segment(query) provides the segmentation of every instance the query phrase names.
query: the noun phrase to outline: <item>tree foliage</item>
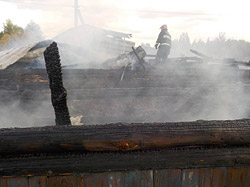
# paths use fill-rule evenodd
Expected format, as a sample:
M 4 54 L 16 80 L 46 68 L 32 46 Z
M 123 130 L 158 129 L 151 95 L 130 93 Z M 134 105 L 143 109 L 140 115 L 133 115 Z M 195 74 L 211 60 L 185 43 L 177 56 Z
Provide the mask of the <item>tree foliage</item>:
M 12 21 L 8 19 L 3 25 L 3 30 L 0 34 L 0 47 L 4 47 L 8 45 L 9 43 L 19 39 L 20 37 L 21 39 L 24 35 L 24 30 L 20 27 L 12 23 Z
M 11 36 L 22 36 L 24 32 L 24 30 L 20 27 L 16 25 L 14 25 L 10 19 L 6 20 L 6 23 L 3 24 L 4 31 L 2 32 L 5 34 L 7 34 Z
M 17 25 L 13 24 L 13 23 L 9 18 L 3 25 L 3 30 L 4 31 L 0 32 L 0 50 L 3 49 L 11 47 L 18 47 L 43 40 L 43 35 L 39 26 L 40 25 L 38 25 L 32 21 L 23 29 L 23 28 Z
M 32 21 L 28 24 L 27 25 L 24 30 L 25 32 L 26 37 L 27 37 L 32 40 L 36 40 L 39 41 L 44 39 L 44 37 L 39 25 Z
M 187 33 L 183 33 L 178 39 L 173 40 L 172 44 L 171 55 L 172 57 L 189 56 L 193 56 L 195 55 L 190 52 L 190 48 L 201 52 L 209 56 L 216 58 L 233 58 L 241 60 L 250 60 L 250 42 L 243 40 L 227 39 L 226 34 L 224 33 L 219 33 L 217 37 L 216 38 L 212 40 L 209 38 L 205 41 L 201 40 L 201 39 L 191 42 Z

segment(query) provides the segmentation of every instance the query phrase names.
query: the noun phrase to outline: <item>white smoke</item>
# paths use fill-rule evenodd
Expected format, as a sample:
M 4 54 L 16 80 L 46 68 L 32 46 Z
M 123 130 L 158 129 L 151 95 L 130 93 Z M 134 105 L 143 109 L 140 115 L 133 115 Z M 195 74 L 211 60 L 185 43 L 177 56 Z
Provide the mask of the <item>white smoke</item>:
M 67 34 L 62 37 L 56 37 L 55 39 L 58 43 L 62 65 L 68 69 L 84 69 L 82 77 L 70 74 L 75 71 L 64 71 L 63 77 L 66 89 L 68 89 L 68 100 L 70 112 L 74 119 L 79 123 L 78 116 L 83 116 L 83 124 L 92 124 L 96 123 L 101 124 L 115 122 L 148 122 L 187 121 L 201 119 L 210 120 L 217 119 L 221 120 L 228 119 L 232 119 L 247 118 L 249 110 L 248 101 L 248 87 L 242 78 L 247 71 L 242 71 L 235 67 L 227 65 L 223 62 L 223 58 L 228 56 L 232 50 L 226 45 L 222 49 L 220 45 L 223 42 L 192 43 L 183 36 L 184 40 L 178 44 L 173 43 L 170 57 L 185 57 L 193 55 L 189 50 L 192 47 L 196 47 L 195 49 L 217 58 L 216 64 L 209 62 L 186 62 L 186 64 L 175 62 L 160 65 L 156 64 L 151 70 L 142 76 L 139 72 L 135 77 L 129 80 L 126 85 L 126 74 L 123 82 L 120 82 L 121 69 L 117 69 L 113 72 L 117 77 L 110 78 L 110 72 L 100 70 L 95 72 L 90 69 L 103 69 L 102 62 L 113 56 L 105 50 L 96 49 L 102 44 L 99 35 L 89 30 L 82 32 L 78 30 L 77 34 Z M 37 98 L 39 107 L 33 104 L 25 103 L 25 107 L 23 107 L 24 103 L 17 101 L 2 105 L 0 110 L 2 127 L 12 127 L 19 126 L 24 127 L 31 126 L 50 125 L 54 120 L 54 112 L 48 96 L 47 101 L 43 101 Z M 240 42 L 224 41 L 225 44 L 243 44 L 242 50 L 248 44 L 244 42 Z M 237 53 L 233 50 L 232 55 L 241 58 L 249 58 L 243 53 Z M 208 49 L 212 50 L 220 49 L 224 53 L 209 53 Z M 157 51 L 148 46 L 151 51 L 155 53 Z M 81 40 L 80 34 L 86 39 Z M 105 82 L 105 78 L 112 82 Z M 138 84 L 133 84 L 133 81 L 138 82 Z M 209 47 L 209 43 L 214 45 Z M 70 80 L 74 76 L 74 81 Z M 113 79 L 118 81 L 113 83 Z M 17 46 L 22 44 L 15 43 Z

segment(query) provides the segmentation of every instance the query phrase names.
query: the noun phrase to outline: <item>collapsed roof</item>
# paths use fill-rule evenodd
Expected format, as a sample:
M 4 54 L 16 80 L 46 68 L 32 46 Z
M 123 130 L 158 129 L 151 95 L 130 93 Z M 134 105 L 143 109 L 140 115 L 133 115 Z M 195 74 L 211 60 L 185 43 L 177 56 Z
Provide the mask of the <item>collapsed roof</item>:
M 126 40 L 132 37 L 132 35 L 124 33 L 107 30 L 88 25 L 84 25 L 70 29 L 56 36 L 53 40 L 57 41 L 59 45 L 62 63 L 63 65 L 68 66 L 83 64 L 87 64 L 83 67 L 89 68 L 88 64 L 90 64 L 97 67 L 96 63 L 104 62 L 105 60 L 119 56 L 119 55 L 131 52 L 131 48 L 136 43 Z M 0 69 L 6 69 L 15 64 L 15 67 L 30 68 L 44 68 L 44 64 L 43 53 L 46 47 L 48 47 L 52 42 L 52 40 L 47 40 L 31 44 L 27 46 L 0 51 Z
M 13 48 L 2 51 L 0 51 L 0 69 L 2 70 L 14 65 L 17 66 L 25 67 L 29 66 L 30 61 L 31 62 L 33 62 L 34 59 L 39 58 L 40 58 L 43 52 L 46 48 L 46 47 L 50 45 L 51 41 L 52 40 L 46 40 L 41 42 L 30 44 L 30 45 L 18 48 Z
M 131 51 L 131 47 L 135 45 L 135 43 L 129 40 L 132 36 L 132 34 L 127 34 L 125 33 L 112 31 L 100 28 L 85 24 L 70 29 L 60 34 L 53 39 L 58 43 L 62 43 L 70 45 L 81 48 L 81 51 L 86 51 L 86 57 L 89 57 L 92 53 L 91 59 L 95 59 L 96 57 L 100 57 L 100 59 L 105 60 L 109 58 L 117 56 L 121 54 L 127 53 Z M 101 61 L 98 58 L 97 61 Z

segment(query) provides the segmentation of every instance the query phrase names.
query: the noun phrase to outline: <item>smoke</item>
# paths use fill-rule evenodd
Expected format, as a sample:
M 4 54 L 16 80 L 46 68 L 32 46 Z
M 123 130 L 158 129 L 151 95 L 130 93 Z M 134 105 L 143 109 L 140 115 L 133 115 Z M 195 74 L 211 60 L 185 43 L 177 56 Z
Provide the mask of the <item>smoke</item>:
M 52 106 L 50 100 L 40 98 L 39 94 L 37 94 L 37 97 L 31 98 L 23 97 L 21 98 L 17 96 L 19 95 L 13 95 L 12 97 L 8 97 L 5 101 L 1 101 L 0 106 L 1 104 L 0 113 L 1 119 L 0 126 L 1 128 L 20 127 L 30 127 L 47 126 L 51 126 L 55 124 L 53 107 Z M 9 93 L 11 92 L 10 90 Z M 30 100 L 33 99 L 32 101 Z
M 162 111 L 164 111 L 164 115 L 159 118 L 164 121 L 191 121 L 200 119 L 207 120 L 221 120 L 247 118 L 249 116 L 248 95 L 243 79 L 244 72 L 242 72 L 236 67 L 232 67 L 225 64 L 221 61 L 219 61 L 215 64 L 205 63 L 201 64 L 193 63 L 182 64 L 174 63 L 166 66 L 164 71 L 162 66 L 161 69 L 162 73 L 166 75 L 165 79 L 172 87 L 173 85 L 172 92 L 173 92 L 172 99 L 169 99 Z
M 249 99 L 248 95 L 249 91 L 247 84 L 248 78 L 248 70 L 243 70 L 231 62 L 224 59 L 224 54 L 220 54 L 221 58 L 200 61 L 190 60 L 185 61 L 175 60 L 171 60 L 166 64 L 156 64 L 148 58 L 146 60 L 148 71 L 144 74 L 137 73 L 131 76 L 131 71 L 125 72 L 124 81 L 120 81 L 122 70 L 117 69 L 113 72 L 114 76 L 109 79 L 102 74 L 107 76 L 111 73 L 108 71 L 85 72 L 85 78 L 78 80 L 80 84 L 78 90 L 69 92 L 69 96 L 73 113 L 83 116 L 82 122 L 85 124 L 102 124 L 116 122 L 157 122 L 190 121 L 202 119 L 205 120 L 224 120 L 245 118 L 249 118 Z M 191 44 L 176 48 L 173 45 L 173 52 L 179 56 L 186 57 L 194 56 L 190 51 Z M 151 50 L 150 55 L 157 50 L 146 47 Z M 230 47 L 223 50 L 230 51 Z M 220 45 L 218 45 L 216 49 L 220 49 Z M 78 97 L 82 94 L 82 97 Z
M 43 51 L 39 49 L 29 52 L 25 55 L 26 48 L 44 39 L 43 34 L 38 25 L 31 21 L 23 30 L 22 28 L 23 33 L 17 36 L 14 32 L 10 34 L 9 40 L 6 40 L 6 45 L 0 46 L 1 52 L 0 62 L 4 64 L 6 59 L 10 62 L 12 58 L 10 55 L 8 60 L 8 53 L 20 58 L 15 64 L 14 60 L 7 69 L 11 70 L 1 70 L 0 77 L 0 114 L 1 118 L 0 123 L 0 128 L 13 127 L 24 127 L 41 126 L 54 125 L 54 116 L 53 109 L 51 104 L 50 97 L 46 96 L 49 92 L 44 93 L 43 89 L 36 91 L 36 84 L 32 89 L 32 85 L 38 83 L 41 76 L 34 72 L 32 76 L 25 70 L 31 68 L 34 64 L 43 63 L 42 60 L 41 55 Z M 7 34 L 4 31 L 3 34 Z
M 101 64 L 108 59 L 116 57 L 121 54 L 125 54 L 131 51 L 133 49 L 130 47 L 134 46 L 134 42 L 129 41 L 129 32 L 128 34 L 112 31 L 107 30 L 99 28 L 85 24 L 86 25 L 79 26 L 75 28 L 68 30 L 62 33 L 53 39 L 54 40 L 59 43 L 59 48 L 61 56 L 62 64 L 66 66 L 69 65 L 69 68 L 74 68 L 97 69 L 104 68 Z
M 123 53 L 131 51 L 131 47 L 134 43 L 117 36 L 117 33 L 111 33 L 89 26 L 81 26 L 63 33 L 54 39 L 58 43 L 63 70 L 63 77 L 64 85 L 68 92 L 68 104 L 71 116 L 75 119 L 78 124 L 81 117 L 83 124 L 101 124 L 117 122 L 158 122 L 191 121 L 200 119 L 207 120 L 220 120 L 246 118 L 249 116 L 248 95 L 249 90 L 247 84 L 246 70 L 242 70 L 224 61 L 223 58 L 228 58 L 231 50 L 232 56 L 236 56 L 240 58 L 248 58 L 238 49 L 238 54 L 227 45 L 232 44 L 235 46 L 242 46 L 241 49 L 250 44 L 242 41 L 224 40 L 223 37 L 218 40 L 212 41 L 191 43 L 187 34 L 183 34 L 178 41 L 173 41 L 170 57 L 189 57 L 195 55 L 189 52 L 191 47 L 213 57 L 211 61 L 202 61 L 188 60 L 185 62 L 178 60 L 170 60 L 165 64 L 156 64 L 150 59 L 146 59 L 146 72 L 135 71 L 129 68 L 125 71 L 123 80 L 120 79 L 124 69 L 121 67 L 116 67 L 111 70 L 103 64 L 107 59 L 111 59 Z M 54 125 L 54 113 L 49 96 L 45 97 L 44 95 L 49 94 L 48 85 L 45 93 L 35 94 L 32 101 L 17 97 L 13 102 L 2 102 L 0 112 L 1 116 L 1 127 L 22 127 Z M 155 54 L 156 50 L 152 48 L 149 44 L 145 44 L 144 47 L 148 54 Z M 208 53 L 212 48 L 215 53 Z M 123 48 L 119 44 L 128 45 Z M 123 51 L 118 51 L 121 47 Z M 11 96 L 8 100 L 12 100 Z
M 96 42 L 92 42 L 94 39 L 86 33 L 79 30 L 77 34 L 65 35 L 64 40 L 60 40 L 63 46 L 66 42 L 70 43 L 69 50 L 60 49 L 62 62 L 77 62 L 78 66 L 73 66 L 72 69 L 86 69 L 83 71 L 75 72 L 64 71 L 64 81 L 66 89 L 68 89 L 69 107 L 71 115 L 78 116 L 83 116 L 82 123 L 87 124 L 101 124 L 119 122 L 125 122 L 129 123 L 138 122 L 163 122 L 203 120 L 222 120 L 246 118 L 249 117 L 248 94 L 248 89 L 246 84 L 248 71 L 239 69 L 237 65 L 228 62 L 223 58 L 229 58 L 231 48 L 227 46 L 227 40 L 223 41 L 223 37 L 217 40 L 199 43 L 191 43 L 187 34 L 183 34 L 178 41 L 173 41 L 170 58 L 178 58 L 175 60 L 171 60 L 166 64 L 156 64 L 147 57 L 146 62 L 147 71 L 145 74 L 138 72 L 132 71 L 128 68 L 124 75 L 124 80 L 120 81 L 123 71 L 122 67 L 111 70 L 101 64 L 110 54 L 104 50 L 97 53 L 92 53 L 100 43 L 100 38 Z M 215 57 L 208 61 L 202 61 L 188 60 L 186 62 L 178 60 L 179 57 L 192 57 L 196 56 L 189 51 L 194 47 L 209 56 Z M 155 54 L 156 50 L 151 47 L 149 43 L 142 45 L 148 54 Z M 63 55 L 64 51 L 69 54 L 69 51 L 79 54 L 83 58 L 77 58 L 73 55 Z M 243 44 L 242 47 L 238 50 L 240 59 L 248 57 L 239 50 L 245 47 Z M 81 41 L 80 32 L 83 36 L 87 34 L 89 40 Z M 74 86 L 70 84 L 70 76 L 74 72 Z M 202 49 L 212 49 L 217 53 L 205 53 L 208 51 Z M 222 50 L 228 53 L 221 53 Z M 78 46 L 77 49 L 72 46 Z M 221 47 L 223 43 L 224 48 Z
M 166 64 L 155 64 L 151 59 L 146 59 L 147 73 L 137 72 L 127 67 L 126 72 L 122 66 L 114 67 L 110 70 L 104 62 L 117 56 L 131 51 L 131 46 L 135 46 L 134 39 L 149 43 L 156 40 L 159 26 L 165 23 L 169 25 L 170 31 L 173 36 L 184 30 L 192 33 L 195 38 L 203 36 L 209 31 L 213 33 L 218 32 L 216 25 L 220 24 L 221 17 L 213 13 L 215 1 L 206 4 L 206 9 L 193 9 L 193 3 L 187 2 L 181 9 L 178 3 L 171 3 L 168 12 L 162 8 L 166 1 L 159 1 L 153 4 L 144 2 L 103 0 L 84 2 L 79 0 L 79 8 L 85 22 L 103 28 L 135 34 L 132 40 L 115 35 L 88 25 L 81 26 L 68 30 L 53 38 L 58 43 L 63 71 L 64 85 L 68 92 L 68 103 L 71 116 L 79 122 L 79 117 L 83 116 L 82 123 L 87 124 L 101 124 L 115 122 L 149 122 L 186 121 L 202 119 L 206 120 L 221 119 L 236 119 L 249 117 L 249 106 L 247 76 L 248 70 L 242 70 L 235 66 L 226 65 L 223 58 L 234 58 L 238 60 L 249 60 L 249 43 L 245 41 L 227 40 L 222 34 L 214 40 L 203 41 L 199 40 L 191 42 L 187 34 L 182 34 L 180 38 L 173 41 L 170 58 L 195 56 L 190 52 L 191 48 L 199 51 L 213 58 L 210 62 L 200 62 L 190 61 L 186 62 L 170 61 Z M 49 94 L 49 89 L 47 84 L 46 93 L 36 93 L 31 99 L 29 96 L 21 97 L 14 95 L 1 102 L 1 127 L 18 127 L 41 126 L 54 124 L 54 113 L 49 96 L 45 97 L 44 94 Z M 54 1 L 47 0 L 42 2 L 35 1 L 31 3 L 18 3 L 18 8 L 29 10 L 40 10 L 46 19 L 40 21 L 46 36 L 53 36 L 73 25 L 74 10 L 73 3 L 64 0 L 59 4 Z M 20 47 L 43 40 L 44 36 L 40 33 L 39 29 L 26 29 L 30 36 L 19 40 L 13 40 L 7 48 Z M 147 53 L 153 55 L 157 51 L 147 44 L 143 46 Z M 235 32 L 243 31 L 239 21 L 237 25 Z M 224 23 L 232 30 L 231 17 L 228 15 L 229 23 Z M 44 58 L 38 58 L 39 63 L 44 64 Z M 17 88 L 11 91 L 21 93 Z M 220 12 L 221 7 L 216 6 Z M 124 75 L 122 81 L 120 75 Z M 24 81 L 19 79 L 13 81 Z

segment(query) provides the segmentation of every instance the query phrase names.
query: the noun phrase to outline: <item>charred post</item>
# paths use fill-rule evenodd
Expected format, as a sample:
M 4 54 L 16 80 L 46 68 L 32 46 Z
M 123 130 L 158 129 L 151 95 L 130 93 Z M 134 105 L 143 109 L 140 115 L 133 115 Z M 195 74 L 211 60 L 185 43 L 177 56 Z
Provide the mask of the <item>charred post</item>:
M 53 42 L 44 52 L 45 62 L 48 76 L 49 80 L 49 86 L 51 90 L 51 100 L 55 111 L 55 115 L 56 119 L 55 118 L 56 124 L 57 126 L 64 125 L 71 125 L 70 117 L 69 112 L 67 105 L 67 94 L 66 90 L 63 86 L 62 76 L 60 58 L 57 43 Z

